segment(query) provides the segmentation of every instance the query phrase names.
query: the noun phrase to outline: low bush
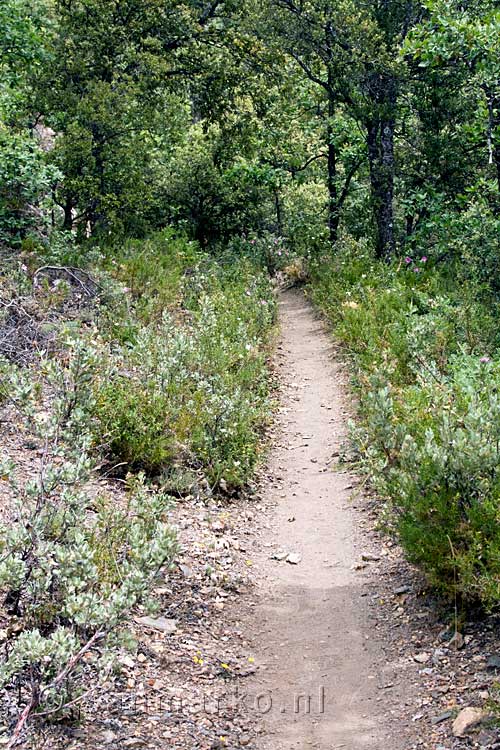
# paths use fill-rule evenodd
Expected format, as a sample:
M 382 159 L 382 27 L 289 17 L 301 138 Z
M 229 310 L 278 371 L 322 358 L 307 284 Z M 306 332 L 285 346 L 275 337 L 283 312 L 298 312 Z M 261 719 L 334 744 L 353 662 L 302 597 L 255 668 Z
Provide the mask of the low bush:
M 40 467 L 33 467 L 27 479 L 17 479 L 27 471 L 2 460 L 0 470 L 1 481 L 9 485 L 5 496 L 12 498 L 3 512 L 0 527 L 0 623 L 0 638 L 4 644 L 0 658 L 0 684 L 2 701 L 14 692 L 23 707 L 11 741 L 17 739 L 31 713 L 60 718 L 82 699 L 89 685 L 98 680 L 119 642 L 119 632 L 132 608 L 140 602 L 147 603 L 159 573 L 170 564 L 176 551 L 175 535 L 166 518 L 172 500 L 164 493 L 150 490 L 141 476 L 129 480 L 127 493 L 112 497 L 89 490 L 94 463 L 89 454 L 93 430 L 94 390 L 103 365 L 101 346 L 72 331 L 61 335 L 60 358 L 42 358 L 36 371 L 11 366 L 6 378 L 7 397 L 23 417 L 19 425 L 35 446 L 41 446 Z
M 246 259 L 224 266 L 203 256 L 187 273 L 178 273 L 176 284 L 160 305 L 161 317 L 146 315 L 144 324 L 143 308 L 139 311 L 132 340 L 125 341 L 118 349 L 114 344 L 109 366 L 95 391 L 96 443 L 108 446 L 111 459 L 133 470 L 140 469 L 156 475 L 178 461 L 202 470 L 213 486 L 224 481 L 228 487 L 239 488 L 248 480 L 258 458 L 261 429 L 268 412 L 267 389 L 266 345 L 275 317 L 275 304 L 268 278 Z M 153 259 L 144 257 L 138 272 L 142 282 L 148 290 L 147 272 L 150 267 L 153 280 L 159 275 Z
M 360 422 L 353 430 L 354 446 L 373 484 L 386 504 L 386 523 L 396 532 L 410 560 L 420 565 L 433 585 L 446 595 L 461 597 L 465 601 L 479 601 L 493 609 L 500 599 L 500 557 L 499 408 L 500 366 L 493 360 L 496 347 L 495 309 L 484 301 L 481 287 L 460 288 L 461 302 L 448 272 L 442 274 L 423 257 L 417 261 L 407 258 L 392 266 L 373 261 L 365 247 L 356 244 L 345 247 L 338 257 L 315 267 L 311 293 L 314 300 L 327 314 L 354 363 L 359 400 Z
M 170 499 L 163 495 L 148 492 L 143 482 L 137 480 L 131 484 L 128 499 L 120 508 L 113 499 L 104 496 L 92 498 L 84 491 L 91 463 L 84 454 L 77 460 L 69 460 L 44 466 L 39 478 L 20 487 L 14 486 L 16 502 L 8 522 L 0 526 L 0 589 L 9 618 L 10 628 L 3 632 L 4 647 L 0 659 L 0 687 L 20 695 L 28 711 L 22 713 L 16 731 L 20 731 L 28 715 L 35 713 L 60 716 L 78 701 L 88 680 L 83 675 L 91 669 L 96 677 L 109 659 L 116 643 L 117 631 L 132 608 L 147 598 L 161 569 L 170 564 L 176 549 L 175 536 L 166 519 Z

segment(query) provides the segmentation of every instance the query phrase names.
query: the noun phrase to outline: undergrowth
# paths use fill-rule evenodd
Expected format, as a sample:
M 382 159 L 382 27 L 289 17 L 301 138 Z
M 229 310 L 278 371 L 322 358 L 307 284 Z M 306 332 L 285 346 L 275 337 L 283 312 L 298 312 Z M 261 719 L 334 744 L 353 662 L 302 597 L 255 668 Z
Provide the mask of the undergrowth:
M 384 503 L 386 524 L 397 534 L 409 559 L 424 570 L 432 584 L 444 595 L 495 608 L 500 600 L 500 365 L 498 359 L 497 303 L 489 291 L 458 268 L 439 268 L 426 258 L 406 258 L 394 265 L 374 261 L 368 249 L 360 242 L 346 241 L 336 256 L 314 266 L 310 288 L 311 297 L 327 316 L 353 364 L 359 401 L 359 420 L 352 430 L 353 443 L 362 465 Z
M 19 715 L 12 725 L 12 742 L 20 737 L 31 714 L 56 719 L 68 718 L 92 686 L 105 675 L 123 641 L 121 633 L 135 605 L 152 606 L 150 593 L 176 556 L 176 536 L 167 519 L 173 493 L 238 492 L 249 482 L 262 450 L 262 433 L 269 414 L 268 346 L 275 319 L 275 303 L 269 278 L 249 255 L 221 263 L 200 250 L 197 244 L 167 230 L 144 241 L 130 241 L 115 247 L 79 249 L 60 238 L 44 254 L 32 247 L 3 274 L 0 326 L 15 333 L 0 359 L 0 404 L 18 424 L 23 442 L 40 455 L 39 464 L 27 471 L 0 455 L 0 478 L 4 497 L 10 498 L 0 517 L 0 704 L 11 707 L 13 694 L 19 700 Z M 125 489 L 116 496 L 88 489 L 101 468 L 126 478 Z

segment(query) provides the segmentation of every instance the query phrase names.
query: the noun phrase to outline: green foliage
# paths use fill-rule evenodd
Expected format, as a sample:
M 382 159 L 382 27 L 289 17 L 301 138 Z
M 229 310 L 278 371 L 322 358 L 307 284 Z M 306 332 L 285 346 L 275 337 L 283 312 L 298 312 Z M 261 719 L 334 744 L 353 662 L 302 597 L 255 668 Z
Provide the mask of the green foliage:
M 101 265 L 105 270 L 120 286 L 111 286 L 109 290 L 112 300 L 108 312 L 108 321 L 114 337 L 125 338 L 136 324 L 148 324 L 161 319 L 164 310 L 177 308 L 182 299 L 183 282 L 186 276 L 194 272 L 204 257 L 196 244 L 170 229 L 166 229 L 145 240 L 126 240 L 117 247 L 107 249 Z M 106 277 L 102 280 L 106 283 Z
M 267 232 L 258 235 L 242 236 L 233 236 L 230 242 L 224 248 L 221 254 L 223 261 L 227 264 L 236 262 L 242 258 L 246 258 L 259 268 L 265 269 L 272 275 L 281 270 L 285 269 L 293 257 L 292 253 L 284 239 Z
M 85 683 L 83 666 L 79 654 L 83 648 L 92 653 L 94 669 L 97 675 L 109 659 L 115 631 L 133 607 L 147 598 L 161 569 L 170 563 L 176 550 L 175 535 L 165 521 L 170 499 L 160 494 L 150 493 L 140 480 L 131 486 L 128 501 L 119 508 L 113 498 L 101 497 L 91 499 L 84 490 L 90 466 L 88 458 L 83 454 L 79 458 L 44 466 L 39 478 L 20 487 L 14 483 L 16 501 L 13 521 L 0 527 L 0 589 L 8 609 L 18 626 L 12 630 L 0 663 L 0 687 L 20 689 L 28 694 L 32 711 L 64 713 L 65 704 L 78 699 Z
M 0 9 L 0 243 L 18 243 L 31 231 L 43 231 L 47 229 L 51 189 L 61 175 L 55 168 L 47 165 L 45 156 L 36 137 L 29 131 L 26 119 L 30 94 L 30 79 L 47 60 L 43 40 L 42 22 L 43 6 L 42 1 L 28 4 L 23 0 L 5 0 Z
M 160 318 L 139 306 L 139 319 L 147 322 L 137 325 L 133 341 L 114 354 L 110 370 L 96 391 L 97 443 L 107 445 L 114 459 L 134 469 L 142 468 L 150 473 L 158 473 L 180 462 L 202 470 L 214 486 L 223 479 L 228 487 L 240 487 L 248 480 L 258 458 L 260 430 L 267 412 L 266 358 L 265 345 L 275 316 L 275 307 L 267 280 L 254 267 L 242 261 L 225 269 L 208 260 L 182 278 L 180 270 L 193 255 L 177 257 L 179 275 L 173 272 L 169 288 L 164 283 L 155 301 L 156 311 L 163 310 Z M 122 265 L 132 289 L 138 282 L 152 289 L 159 278 L 155 258 L 161 242 L 158 238 L 144 245 L 139 264 Z M 182 294 L 184 311 L 174 311 L 173 303 Z M 172 258 L 178 247 L 175 243 L 168 252 Z
M 499 469 L 498 394 L 500 371 L 489 355 L 498 346 L 495 319 L 490 302 L 481 304 L 482 290 L 469 280 L 469 289 L 457 288 L 448 274 L 440 275 L 427 259 L 404 261 L 391 267 L 373 261 L 368 251 L 358 244 L 346 244 L 343 254 L 316 268 L 311 294 L 333 322 L 335 333 L 344 343 L 355 364 L 360 405 L 360 426 L 353 430 L 354 444 L 364 467 L 387 506 L 386 522 L 395 530 L 410 560 L 420 565 L 433 585 L 443 593 L 495 607 L 500 599 Z
M 30 438 L 44 447 L 38 471 L 33 467 L 27 479 L 18 480 L 19 469 L 9 461 L 2 461 L 0 476 L 8 485 L 11 499 L 0 527 L 0 592 L 4 608 L 13 626 L 7 632 L 5 649 L 0 660 L 0 687 L 15 692 L 25 703 L 27 709 L 21 716 L 22 723 L 34 712 L 64 717 L 66 705 L 78 701 L 88 685 L 89 669 L 98 681 L 118 644 L 117 636 L 132 608 L 140 602 L 147 604 L 159 572 L 170 564 L 176 551 L 175 535 L 166 519 L 172 501 L 163 493 L 150 491 L 142 476 L 130 480 L 127 495 L 116 498 L 103 493 L 97 495 L 88 491 L 94 466 L 90 454 L 95 382 L 105 364 L 101 358 L 104 350 L 73 331 L 61 335 L 62 357 L 41 360 L 35 373 L 12 367 L 6 373 L 4 386 L 9 399 L 22 416 Z
M 45 157 L 34 139 L 23 134 L 10 132 L 2 123 L 0 118 L 0 242 L 18 244 L 31 231 L 47 229 L 47 223 L 39 218 L 44 215 L 45 204 L 49 202 L 50 189 L 60 174 L 55 168 L 45 163 Z

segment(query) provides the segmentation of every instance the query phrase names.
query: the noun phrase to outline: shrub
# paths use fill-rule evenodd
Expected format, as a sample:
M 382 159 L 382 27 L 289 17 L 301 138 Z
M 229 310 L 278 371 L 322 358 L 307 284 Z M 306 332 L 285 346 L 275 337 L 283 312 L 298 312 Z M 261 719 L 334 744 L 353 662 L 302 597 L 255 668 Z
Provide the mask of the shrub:
M 211 483 L 217 485 L 223 479 L 228 486 L 239 487 L 247 481 L 258 457 L 260 432 L 267 410 L 267 377 L 265 345 L 275 317 L 275 306 L 267 278 L 246 262 L 240 261 L 237 266 L 222 267 L 215 262 L 207 262 L 182 279 L 179 290 L 182 309 L 164 311 L 160 320 L 152 320 L 148 325 L 138 326 L 132 343 L 114 351 L 111 369 L 95 390 L 97 427 L 94 442 L 106 444 L 113 459 L 133 469 L 142 469 L 152 474 L 159 473 L 176 462 L 184 461 L 188 467 L 201 468 Z
M 279 270 L 283 270 L 292 259 L 292 254 L 284 238 L 280 237 L 268 232 L 263 232 L 259 235 L 239 236 L 233 237 L 222 252 L 222 260 L 228 263 L 233 262 L 238 263 L 244 257 L 256 266 L 266 270 L 273 275 Z
M 486 306 L 479 286 L 475 298 L 471 289 L 453 289 L 448 272 L 442 276 L 424 260 L 405 259 L 392 266 L 375 262 L 363 248 L 355 245 L 335 259 L 315 269 L 311 294 L 333 322 L 336 335 L 343 341 L 354 362 L 360 407 L 360 423 L 353 431 L 354 444 L 366 472 L 387 506 L 386 523 L 396 532 L 410 560 L 421 566 L 434 586 L 446 595 L 457 595 L 465 601 L 480 601 L 491 609 L 500 599 L 500 565 L 499 402 L 500 368 L 486 356 L 494 345 L 494 310 Z
M 92 654 L 92 667 L 96 674 L 110 656 L 114 633 L 132 607 L 147 597 L 160 570 L 171 561 L 176 549 L 174 533 L 165 521 L 170 499 L 162 494 L 149 493 L 142 480 L 135 481 L 130 487 L 129 497 L 121 508 L 113 498 L 101 497 L 93 499 L 84 491 L 91 463 L 85 454 L 78 459 L 45 466 L 39 478 L 15 489 L 16 503 L 10 520 L 0 528 L 0 587 L 6 607 L 16 626 L 8 630 L 7 645 L 0 659 L 0 687 L 19 690 L 30 712 L 58 714 L 79 697 L 85 683 L 82 656 Z
M 2 481 L 11 473 L 9 496 L 15 499 L 6 509 L 0 528 L 0 599 L 4 602 L 0 616 L 9 615 L 10 627 L 0 633 L 5 646 L 0 657 L 0 686 L 7 694 L 15 690 L 24 706 L 12 739 L 17 739 L 31 713 L 59 716 L 81 699 L 84 691 L 110 659 L 117 644 L 119 631 L 131 610 L 138 602 L 147 602 L 159 572 L 169 564 L 176 550 L 175 534 L 166 521 L 171 499 L 162 492 L 150 492 L 141 476 L 130 481 L 127 497 L 96 496 L 87 489 L 93 466 L 89 453 L 95 428 L 94 414 L 98 384 L 105 381 L 115 356 L 112 347 L 103 343 L 94 327 L 88 331 L 77 323 L 59 329 L 53 357 L 41 356 L 35 369 L 1 365 L 1 392 L 24 416 L 24 429 L 44 451 L 36 478 L 19 484 L 15 478 L 20 472 L 5 461 L 0 469 Z
M 175 233 L 169 228 L 145 240 L 128 240 L 118 247 L 107 250 L 104 265 L 107 272 L 122 285 L 116 292 L 118 296 L 117 301 L 123 301 L 123 295 L 130 300 L 134 315 L 141 323 L 146 324 L 161 318 L 163 310 L 175 308 L 180 303 L 182 282 L 185 274 L 193 271 L 204 257 L 200 251 L 196 242 L 190 241 L 183 236 Z M 111 313 L 116 313 L 112 306 Z

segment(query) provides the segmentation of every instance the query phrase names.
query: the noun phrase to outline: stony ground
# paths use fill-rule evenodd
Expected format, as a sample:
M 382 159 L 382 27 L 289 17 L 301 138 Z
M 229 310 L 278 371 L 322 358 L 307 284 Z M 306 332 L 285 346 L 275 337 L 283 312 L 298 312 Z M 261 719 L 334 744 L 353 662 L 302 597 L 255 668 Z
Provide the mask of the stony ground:
M 179 502 L 172 514 L 183 547 L 174 570 L 156 590 L 160 611 L 150 620 L 139 610 L 130 625 L 137 645 L 121 655 L 117 668 L 88 699 L 79 721 L 70 726 L 34 727 L 25 748 L 109 749 L 166 747 L 185 750 L 248 747 L 260 750 L 315 747 L 319 750 L 370 748 L 453 750 L 500 747 L 500 736 L 488 718 L 500 673 L 499 617 L 468 619 L 437 604 L 426 590 L 424 580 L 403 560 L 400 549 L 377 531 L 377 500 L 364 492 L 359 480 L 338 463 L 349 414 L 348 378 L 320 323 L 297 291 L 285 294 L 282 305 L 282 339 L 275 357 L 282 393 L 267 466 L 262 470 L 258 486 L 247 496 L 234 500 L 211 498 L 199 492 Z M 18 428 L 6 418 L 1 423 L 2 446 L 29 471 L 37 447 L 28 446 Z M 460 738 L 455 720 L 467 708 L 480 708 L 486 717 Z M 0 718 L 0 742 L 7 745 L 7 733 L 13 702 Z M 120 496 L 120 484 L 101 479 L 100 489 Z M 311 695 L 311 713 L 304 711 L 307 695 Z

